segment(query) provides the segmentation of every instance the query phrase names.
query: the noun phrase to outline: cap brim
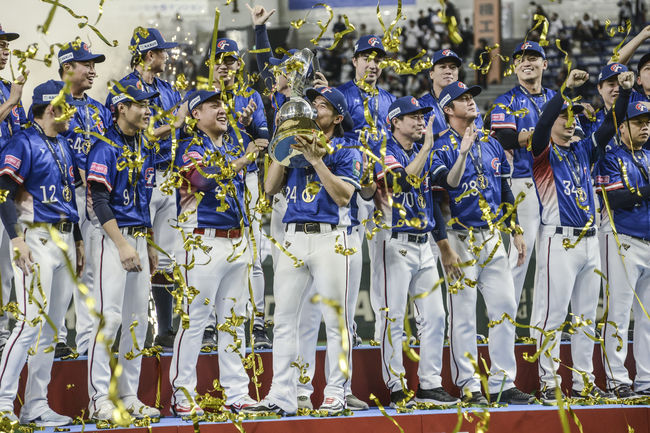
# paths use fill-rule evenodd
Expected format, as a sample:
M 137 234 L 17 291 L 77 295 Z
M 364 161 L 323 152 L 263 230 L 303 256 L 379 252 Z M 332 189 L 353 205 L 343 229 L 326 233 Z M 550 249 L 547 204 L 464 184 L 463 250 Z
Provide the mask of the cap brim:
M 459 68 L 462 64 L 462 59 L 458 58 L 460 57 L 452 56 L 446 56 L 439 59 L 432 64 L 432 66 L 444 61 L 453 61 Z
M 178 43 L 174 42 L 165 42 L 154 48 L 155 49 L 162 49 L 162 50 L 174 48 L 178 46 Z
M 512 56 L 513 58 L 524 53 L 528 53 L 536 55 L 541 57 L 546 60 L 546 56 L 540 52 L 536 50 L 531 49 L 527 49 L 525 50 L 515 51 Z
M 379 53 L 383 54 L 384 56 L 386 55 L 386 51 L 383 49 L 375 47 L 371 47 L 369 48 L 364 49 L 357 51 L 355 51 L 355 55 L 361 53 L 371 51 L 376 51 Z
M 309 100 L 313 101 L 317 96 L 321 96 L 322 95 L 319 91 L 314 88 L 309 88 L 304 91 L 304 94 Z
M 69 61 L 93 61 L 96 63 L 101 63 L 105 61 L 106 57 L 102 54 L 92 54 L 79 59 L 72 59 Z
M 584 106 L 578 104 L 574 104 L 572 107 L 572 110 L 574 114 L 579 114 L 583 113 L 585 109 Z M 564 112 L 568 110 L 568 106 L 562 108 L 561 112 Z
M 151 92 L 142 92 L 141 95 L 138 96 L 138 98 L 133 98 L 137 101 L 141 101 L 147 99 L 151 99 L 158 96 L 159 94 L 159 92 L 155 91 Z
M 4 34 L 0 34 L 0 40 L 12 41 L 19 38 L 20 37 L 19 34 L 15 33 L 2 33 Z

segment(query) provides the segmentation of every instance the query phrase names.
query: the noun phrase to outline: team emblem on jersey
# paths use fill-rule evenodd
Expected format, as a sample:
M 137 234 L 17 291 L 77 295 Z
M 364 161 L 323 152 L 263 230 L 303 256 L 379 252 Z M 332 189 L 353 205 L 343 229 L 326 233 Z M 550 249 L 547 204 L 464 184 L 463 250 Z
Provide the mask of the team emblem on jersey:
M 229 45 L 227 41 L 225 40 L 221 40 L 217 45 L 217 46 L 219 49 L 223 49 L 223 48 L 228 46 Z
M 381 43 L 378 38 L 374 37 L 373 37 L 368 40 L 368 44 L 374 47 L 375 46 Z
M 73 167 L 71 166 L 68 167 L 69 175 L 70 177 L 74 179 L 74 174 Z
M 19 105 L 17 105 L 13 107 L 11 111 L 13 117 L 18 121 L 19 121 Z
M 317 195 L 313 195 L 306 189 L 304 189 L 301 196 L 303 201 L 306 203 L 310 203 L 313 202 L 316 196 Z
M 399 252 L 402 256 L 406 256 L 407 254 L 407 250 L 403 249 L 400 249 Z
M 491 162 L 491 166 L 497 176 L 500 175 L 500 171 L 501 163 L 499 159 L 499 158 L 494 157 Z
M 154 185 L 155 170 L 151 167 L 148 167 L 145 171 L 145 182 L 146 187 L 153 187 Z

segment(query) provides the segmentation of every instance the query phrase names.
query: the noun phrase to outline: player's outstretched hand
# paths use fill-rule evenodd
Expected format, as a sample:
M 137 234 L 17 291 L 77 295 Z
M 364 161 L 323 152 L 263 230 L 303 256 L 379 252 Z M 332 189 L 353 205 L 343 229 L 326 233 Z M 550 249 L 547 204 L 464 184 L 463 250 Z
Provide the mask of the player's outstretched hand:
M 434 134 L 433 133 L 433 123 L 435 118 L 435 114 L 432 114 L 429 119 L 428 123 L 425 127 L 425 131 L 423 145 L 422 149 L 426 149 L 427 152 L 431 150 L 433 146 L 434 139 L 433 138 Z
M 129 272 L 140 272 L 142 268 L 139 256 L 136 250 L 127 242 L 126 242 L 118 248 L 121 263 L 124 269 Z
M 175 115 L 174 128 L 178 129 L 182 127 L 185 121 L 185 119 L 188 114 L 188 101 L 186 101 L 180 105 Z
M 632 71 L 625 71 L 627 72 L 623 72 L 618 75 L 618 81 L 620 86 L 625 89 L 631 89 L 634 85 L 634 72 Z
M 267 21 L 276 11 L 275 8 L 267 12 L 263 6 L 257 5 L 253 8 L 248 4 L 245 4 L 251 13 L 252 21 L 255 26 L 265 24 Z
M 469 151 L 476 140 L 477 136 L 477 132 L 476 127 L 473 122 L 469 127 L 466 128 L 459 150 L 461 154 L 466 155 Z
M 253 99 L 251 99 L 246 107 L 244 108 L 239 116 L 238 120 L 244 127 L 248 127 L 251 123 L 253 114 L 256 110 L 257 106 Z
M 82 273 L 85 266 L 85 252 L 84 243 L 82 240 L 75 242 L 76 262 L 76 270 L 77 276 L 81 276 Z
M 513 240 L 514 245 L 518 252 L 518 257 L 516 266 L 520 266 L 524 264 L 526 255 L 527 248 L 524 239 L 523 234 L 518 233 L 514 235 Z
M 581 86 L 588 81 L 589 77 L 588 72 L 582 70 L 576 69 L 572 69 L 566 81 L 566 86 L 569 88 L 576 88 Z
M 23 89 L 26 81 L 30 71 L 26 69 L 23 75 L 18 76 L 11 86 L 10 93 L 8 100 L 11 104 L 15 105 L 19 103 L 22 96 Z
M 30 249 L 25 242 L 23 238 L 17 237 L 11 240 L 12 246 L 14 253 L 14 262 L 18 268 L 20 268 L 25 275 L 29 275 L 31 272 L 34 264 L 32 254 Z
M 328 81 L 324 75 L 320 72 L 315 72 L 313 81 L 312 82 L 312 86 L 315 87 L 327 87 L 329 86 Z

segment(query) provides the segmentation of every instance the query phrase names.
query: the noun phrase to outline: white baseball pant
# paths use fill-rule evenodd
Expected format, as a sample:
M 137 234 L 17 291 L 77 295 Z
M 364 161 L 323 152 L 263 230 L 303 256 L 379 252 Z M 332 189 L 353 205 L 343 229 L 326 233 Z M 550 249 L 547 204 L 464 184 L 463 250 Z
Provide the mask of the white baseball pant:
M 650 350 L 650 319 L 645 313 L 650 310 L 650 242 L 624 234 L 617 234 L 622 247 L 620 251 L 612 233 L 604 233 L 600 240 L 603 271 L 609 283 L 609 296 L 604 295 L 607 314 L 602 334 L 604 339 L 605 348 L 603 361 L 609 387 L 614 388 L 620 385 L 633 385 L 628 372 L 624 364 L 627 356 L 628 348 L 628 333 L 631 308 L 634 315 L 634 335 L 633 348 L 636 367 L 636 376 L 634 382 L 636 390 L 646 390 L 650 388 L 650 364 L 648 357 Z M 619 343 L 618 335 L 622 340 L 621 350 L 617 350 Z M 609 322 L 615 322 L 617 329 L 613 326 Z
M 349 359 L 352 342 L 348 324 L 347 300 L 348 294 L 347 286 L 349 267 L 349 257 L 335 252 L 335 247 L 337 243 L 346 248 L 350 245 L 345 227 L 332 229 L 329 224 L 321 224 L 321 234 L 307 234 L 295 231 L 295 224 L 288 224 L 284 239 L 284 246 L 296 257 L 304 261 L 304 265 L 296 268 L 291 259 L 285 254 L 280 255 L 274 278 L 274 293 L 275 301 L 273 353 L 273 378 L 271 388 L 267 398 L 287 412 L 297 412 L 297 394 L 298 370 L 290 365 L 299 359 L 298 330 L 301 311 L 305 302 L 310 302 L 307 298 L 309 286 L 313 280 L 317 293 L 324 299 L 334 302 L 343 309 L 344 327 L 344 336 L 339 327 L 339 316 L 332 306 L 323 306 L 322 311 L 326 326 L 328 367 L 326 376 L 327 382 L 324 392 L 326 398 L 335 398 L 344 403 L 346 382 L 350 379 L 339 366 L 339 356 Z M 348 349 L 344 351 L 341 338 L 347 338 Z
M 224 325 L 232 316 L 245 317 L 248 294 L 248 268 L 252 256 L 245 238 L 230 239 L 211 236 L 206 228 L 206 234 L 202 236 L 203 244 L 211 249 L 208 254 L 199 248 L 194 247 L 188 251 L 181 249 L 176 251 L 176 257 L 182 262 L 181 269 L 187 285 L 195 288 L 199 292 L 190 304 L 184 296 L 184 308 L 189 317 L 189 327 L 178 329 L 174 343 L 174 350 L 169 372 L 169 376 L 173 391 L 172 404 L 188 401 L 184 389 L 193 400 L 196 395 L 197 376 L 196 367 L 204 330 L 208 323 L 211 312 L 216 311 L 218 325 Z M 218 330 L 218 347 L 219 379 L 225 395 L 227 405 L 233 404 L 248 394 L 249 379 L 242 362 L 242 357 L 246 357 L 246 342 L 243 323 L 234 329 L 242 345 L 237 348 L 233 336 L 225 331 Z M 232 262 L 228 258 L 241 255 Z M 188 265 L 196 260 L 193 267 L 189 270 Z
M 421 334 L 418 374 L 420 386 L 424 389 L 432 389 L 442 386 L 442 349 L 444 341 L 444 327 L 445 314 L 440 286 L 434 287 L 439 277 L 429 242 L 417 243 L 408 241 L 408 233 L 399 233 L 395 239 L 390 231 L 384 230 L 377 234 L 378 240 L 374 259 L 376 271 L 373 275 L 373 285 L 382 295 L 382 320 L 380 334 L 383 379 L 391 392 L 402 390 L 401 379 L 405 373 L 402 354 L 404 335 L 404 321 L 410 294 L 420 318 Z
M 36 353 L 28 358 L 28 377 L 25 393 L 25 402 L 22 408 L 22 415 L 31 418 L 36 418 L 48 410 L 47 387 L 50 381 L 54 350 L 45 353 L 46 349 L 53 347 L 54 334 L 64 320 L 74 283 L 65 260 L 66 253 L 61 250 L 52 239 L 49 230 L 44 227 L 35 227 L 24 230 L 24 238 L 31 251 L 35 265 L 35 272 L 26 276 L 18 267 L 14 267 L 17 299 L 20 310 L 25 315 L 24 320 L 17 322 L 6 344 L 0 364 L 0 411 L 13 412 L 20 375 L 25 363 L 30 347 L 35 347 L 40 330 L 40 336 Z M 60 233 L 61 240 L 68 246 L 67 255 L 74 270 L 76 259 L 73 233 Z M 49 317 L 54 327 L 42 315 L 40 325 L 32 326 L 28 323 L 40 317 L 39 304 Z M 41 291 L 38 287 L 39 280 Z
M 511 190 L 515 198 L 522 192 L 526 195 L 517 207 L 517 213 L 519 224 L 523 230 L 524 241 L 527 247 L 525 261 L 521 266 L 517 266 L 518 256 L 518 252 L 511 241 L 508 248 L 508 256 L 515 289 L 515 300 L 518 306 L 520 301 L 523 288 L 530 261 L 540 226 L 540 210 L 535 185 L 532 178 L 512 178 Z
M 117 248 L 102 228 L 101 233 L 93 239 L 93 254 L 92 258 L 95 282 L 94 293 L 97 311 L 104 318 L 104 326 L 100 331 L 98 319 L 94 320 L 93 331 L 88 354 L 88 373 L 89 409 L 92 414 L 107 400 L 111 375 L 110 361 L 114 357 L 110 351 L 121 324 L 122 328 L 119 344 L 118 362 L 122 367 L 122 373 L 117 380 L 119 398 L 137 396 L 140 374 L 142 355 L 128 360 L 124 357 L 130 350 L 137 354 L 144 346 L 148 323 L 148 303 L 150 291 L 150 276 L 146 237 L 126 234 L 126 229 L 122 229 L 123 236 L 137 250 L 142 268 L 141 272 L 127 272 L 122 266 Z M 136 338 L 134 343 L 130 329 L 132 324 L 138 321 L 133 330 Z M 99 332 L 103 335 L 104 341 L 99 340 Z
M 161 186 L 168 179 L 165 175 L 165 171 L 156 170 L 156 186 L 152 192 L 152 196 L 149 208 L 154 235 L 154 241 L 161 249 L 171 256 L 171 258 L 164 254 L 158 253 L 158 265 L 157 269 L 163 271 L 171 271 L 174 255 L 174 251 L 178 248 L 179 234 L 175 228 L 177 215 L 176 200 L 175 196 L 166 194 L 161 190 Z
M 252 173 L 247 173 L 246 178 L 246 187 L 251 195 L 248 205 L 250 211 L 249 213 L 250 225 L 248 233 L 249 237 L 250 250 L 254 256 L 252 264 L 252 272 L 250 280 L 251 284 L 253 297 L 252 301 L 255 306 L 254 310 L 263 315 L 261 316 L 256 315 L 253 320 L 255 325 L 264 326 L 265 298 L 265 283 L 262 265 L 262 247 L 261 214 L 254 210 L 258 203 L 260 192 L 258 173 L 257 171 Z M 255 246 L 253 249 L 253 240 L 254 239 Z
M 286 198 L 283 193 L 277 193 L 272 198 L 272 210 L 270 222 L 270 235 L 278 244 L 283 244 L 285 233 L 285 225 L 282 221 L 286 212 L 288 204 Z M 274 270 L 276 269 L 280 256 L 284 254 L 276 245 L 272 245 L 271 250 Z
M 567 239 L 572 243 L 578 241 L 571 228 L 564 228 L 564 233 L 560 234 L 556 233 L 556 226 L 541 226 L 537 246 L 536 290 L 534 294 L 531 318 L 531 325 L 549 332 L 560 327 L 567 317 L 569 304 L 572 312 L 572 323 L 576 325 L 576 317 L 585 322 L 590 320 L 592 324 L 579 327 L 571 338 L 571 351 L 573 368 L 586 374 L 590 382 L 594 381 L 592 360 L 594 347 L 593 339 L 600 288 L 600 277 L 594 271 L 600 268 L 598 236 L 584 237 L 572 248 L 566 249 L 563 245 L 563 240 Z M 558 386 L 560 379 L 557 375 L 559 363 L 553 360 L 559 358 L 561 335 L 561 328 L 552 335 L 538 359 L 539 372 L 542 389 L 549 389 Z M 573 390 L 582 391 L 585 385 L 582 377 L 578 372 L 573 372 Z M 531 328 L 531 336 L 537 339 L 537 350 L 541 348 L 544 338 L 540 331 Z M 550 349 L 551 357 L 543 353 Z
M 308 364 L 306 374 L 311 380 L 304 384 L 298 382 L 298 395 L 310 397 L 313 392 L 313 381 L 315 370 L 315 356 L 323 308 L 332 308 L 318 303 L 313 303 L 309 301 L 317 292 L 313 282 L 308 289 L 307 300 L 301 312 L 299 330 L 299 351 L 304 363 Z M 349 292 L 347 309 L 348 315 L 349 333 L 354 336 L 354 318 L 359 291 L 363 259 L 361 248 L 359 232 L 363 233 L 363 227 L 355 226 L 348 238 L 350 244 L 349 248 L 355 248 L 357 252 L 349 256 L 349 265 L 348 282 Z M 346 397 L 351 393 L 351 379 L 346 382 L 345 393 Z M 352 375 L 352 350 L 348 361 L 350 375 Z M 329 367 L 326 356 L 325 371 L 329 371 Z
M 492 233 L 487 229 L 474 230 L 475 245 L 484 244 L 477 257 L 471 250 L 468 241 L 468 230 L 448 230 L 448 238 L 450 245 L 459 256 L 462 263 L 476 260 L 475 264 L 461 268 L 464 278 L 477 283 L 473 288 L 465 283 L 457 293 L 448 293 L 450 352 L 451 376 L 455 384 L 463 390 L 474 392 L 481 391 L 480 378 L 465 353 L 469 353 L 478 363 L 476 336 L 476 311 L 477 293 L 479 289 L 486 305 L 489 321 L 501 320 L 505 312 L 515 321 L 517 307 L 507 254 L 502 244 L 497 247 L 492 258 L 489 258 L 500 240 L 499 233 Z M 490 373 L 488 380 L 489 393 L 494 393 L 514 387 L 517 368 L 514 350 L 515 336 L 515 326 L 505 318 L 503 322 L 489 329 L 488 337 L 489 341 Z
M 0 228 L 1 232 L 0 237 L 0 283 L 2 286 L 2 299 L 1 306 L 6 306 L 10 301 L 13 274 L 12 263 L 12 258 L 13 254 L 11 245 L 11 241 L 1 221 L 0 222 Z M 9 313 L 2 311 L 4 312 L 0 312 L 0 340 L 6 341 L 11 333 L 9 329 Z

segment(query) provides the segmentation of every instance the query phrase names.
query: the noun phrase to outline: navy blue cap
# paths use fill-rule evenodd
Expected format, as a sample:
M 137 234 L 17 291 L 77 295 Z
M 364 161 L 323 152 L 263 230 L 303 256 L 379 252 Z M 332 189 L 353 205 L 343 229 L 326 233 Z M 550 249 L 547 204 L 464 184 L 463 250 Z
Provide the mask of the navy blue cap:
M 468 86 L 462 82 L 456 81 L 444 87 L 440 94 L 439 101 L 440 104 L 443 108 L 456 99 L 469 91 L 474 97 L 481 93 L 481 88 L 478 86 Z
M 637 73 L 639 73 L 641 69 L 644 65 L 650 61 L 650 53 L 647 53 L 642 56 L 637 65 Z
M 216 43 L 215 56 L 219 56 L 221 54 L 225 53 L 229 56 L 239 59 L 240 58 L 239 53 L 239 49 L 237 43 L 231 39 L 222 38 L 218 39 Z M 208 58 L 211 54 L 209 50 Z
M 63 81 L 49 80 L 33 88 L 32 106 L 47 105 L 51 103 L 54 99 L 58 97 L 65 84 Z M 71 103 L 73 99 L 71 95 L 67 94 L 65 97 L 67 103 Z
M 15 33 L 6 32 L 3 30 L 1 24 L 0 27 L 0 40 L 2 40 L 11 41 L 16 39 L 19 38 L 19 34 Z
M 633 102 L 629 102 L 626 113 L 626 119 L 632 119 L 644 115 L 650 115 L 649 105 L 642 101 L 637 101 Z
M 573 104 L 572 106 L 572 110 L 574 114 L 579 114 L 583 112 L 585 107 L 579 104 Z M 566 100 L 563 103 L 562 107 L 561 112 L 565 111 L 568 109 L 569 105 Z
M 72 61 L 84 62 L 85 61 L 93 61 L 96 63 L 100 63 L 105 61 L 105 56 L 102 54 L 93 54 L 85 42 L 69 42 L 62 47 L 57 56 L 60 65 Z
M 545 51 L 537 42 L 531 41 L 525 41 L 522 43 L 517 45 L 513 53 L 513 58 L 518 55 L 526 51 L 538 53 L 544 59 L 546 59 Z
M 131 39 L 130 48 L 136 52 L 142 54 L 154 49 L 163 50 L 176 47 L 178 44 L 174 42 L 166 42 L 160 32 L 160 31 L 154 28 L 147 28 L 148 35 L 146 36 L 136 30 L 133 37 Z
M 415 112 L 419 112 L 426 113 L 432 110 L 432 107 L 425 107 L 421 106 L 416 98 L 411 96 L 405 96 L 397 99 L 390 105 L 388 114 L 387 118 L 387 122 L 390 123 L 394 118 Z
M 601 71 L 598 76 L 598 83 L 599 83 L 608 79 L 611 77 L 619 75 L 620 73 L 627 72 L 628 68 L 624 65 L 619 63 L 612 63 L 603 67 Z
M 211 98 L 219 96 L 220 92 L 211 91 L 207 90 L 196 90 L 191 92 L 185 97 L 188 102 L 188 109 L 190 113 L 196 108 L 204 102 Z
M 348 110 L 348 105 L 344 96 L 338 89 L 331 87 L 318 87 L 314 88 L 309 88 L 305 90 L 305 95 L 311 102 L 318 96 L 323 96 L 334 108 L 339 114 L 344 116 L 342 124 L 343 129 L 347 131 L 353 128 L 354 124 Z
M 136 101 L 141 101 L 147 99 L 151 99 L 159 95 L 157 91 L 151 92 L 146 92 L 142 90 L 142 83 L 136 79 L 129 79 L 118 82 L 111 90 L 110 93 L 111 97 L 110 102 L 110 106 L 116 106 L 119 102 L 123 102 L 127 100 Z
M 459 67 L 463 60 L 452 50 L 448 49 L 438 50 L 438 51 L 434 52 L 432 62 L 433 66 L 434 65 L 439 62 L 445 60 L 451 60 L 455 62 Z
M 383 45 L 381 37 L 373 35 L 361 36 L 355 44 L 354 51 L 355 56 L 358 53 L 371 50 L 374 50 L 383 54 L 383 55 L 387 55 L 385 49 Z

